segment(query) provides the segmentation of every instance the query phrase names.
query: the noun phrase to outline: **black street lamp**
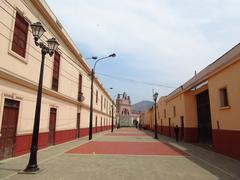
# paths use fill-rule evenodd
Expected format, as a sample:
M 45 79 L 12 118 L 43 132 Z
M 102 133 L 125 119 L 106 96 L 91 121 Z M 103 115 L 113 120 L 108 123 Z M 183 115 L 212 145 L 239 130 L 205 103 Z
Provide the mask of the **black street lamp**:
M 114 110 L 114 99 L 116 96 L 116 94 L 113 98 L 112 103 L 112 128 L 111 132 L 113 132 L 113 128 L 115 128 L 113 126 L 114 122 L 114 118 L 113 114 Z M 109 89 L 113 90 L 113 88 L 111 86 Z
M 93 86 L 94 76 L 96 65 L 100 60 L 106 59 L 112 57 L 112 58 L 117 56 L 116 55 L 114 52 L 113 54 L 111 54 L 108 56 L 100 58 L 99 59 L 91 57 L 93 58 L 91 59 L 97 59 L 94 64 L 94 66 L 91 72 L 91 90 L 90 105 L 90 112 L 89 127 L 89 140 L 93 139 L 92 138 L 92 126 L 93 110 Z
M 157 130 L 157 116 L 156 107 L 156 103 L 158 95 L 157 91 L 156 93 L 153 94 L 153 98 L 155 106 L 155 137 L 153 138 L 158 139 Z
M 95 60 L 99 57 L 96 56 L 93 56 L 85 59 L 89 60 L 90 59 Z
M 38 88 L 37 100 L 36 105 L 34 122 L 32 138 L 31 150 L 30 155 L 29 162 L 27 166 L 24 171 L 27 172 L 35 172 L 39 170 L 39 168 L 37 162 L 38 139 L 39 133 L 40 115 L 41 109 L 42 89 L 44 66 L 45 55 L 48 54 L 51 56 L 53 55 L 59 44 L 56 40 L 55 38 L 50 39 L 47 41 L 48 45 L 47 46 L 42 42 L 38 42 L 38 41 L 41 37 L 45 31 L 45 30 L 40 22 L 38 22 L 31 25 L 32 33 L 34 37 L 34 39 L 35 45 L 40 47 L 41 49 L 42 60 L 41 63 L 39 79 Z
M 114 128 L 114 100 L 112 103 L 112 121 L 111 128 L 111 132 L 113 132 Z
M 113 132 L 114 128 L 114 99 L 116 96 L 116 94 L 113 98 L 112 103 L 112 119 L 111 128 L 111 132 Z M 112 86 L 110 89 L 113 90 Z

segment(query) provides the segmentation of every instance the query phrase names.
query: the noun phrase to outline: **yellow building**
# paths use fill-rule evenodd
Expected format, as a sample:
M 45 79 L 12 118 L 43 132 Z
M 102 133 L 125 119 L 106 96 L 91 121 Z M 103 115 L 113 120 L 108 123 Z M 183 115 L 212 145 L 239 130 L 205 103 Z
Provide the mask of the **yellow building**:
M 153 129 L 153 118 L 152 120 L 153 112 L 154 112 L 153 108 L 150 108 L 150 109 L 143 113 L 142 112 L 140 119 L 141 117 L 140 121 L 141 127 L 143 127 L 145 129 Z
M 180 139 L 184 139 L 185 142 L 198 142 L 212 146 L 214 151 L 230 156 L 234 158 L 240 159 L 240 148 L 239 144 L 240 134 L 240 113 L 239 109 L 240 105 L 240 95 L 239 97 L 240 87 L 239 81 L 240 73 L 240 44 L 239 44 L 197 74 L 191 79 L 175 90 L 167 96 L 160 98 L 158 104 L 158 131 L 165 135 L 173 137 L 175 136 L 173 129 L 177 124 L 180 129 Z M 149 119 L 148 111 L 141 116 L 146 118 L 142 119 L 147 127 L 154 121 L 154 117 Z
M 44 71 L 43 91 L 40 126 L 39 143 L 39 148 L 43 148 L 50 145 L 62 143 L 88 134 L 89 122 L 90 86 L 90 77 L 91 69 L 58 20 L 52 12 L 44 0 L 1 0 L 0 5 L 0 52 L 1 56 L 0 63 L 0 159 L 23 154 L 29 152 L 31 141 L 35 108 L 41 57 L 41 52 L 39 47 L 35 46 L 30 26 L 30 24 L 40 21 L 44 26 L 46 32 L 41 39 L 45 44 L 50 37 L 55 37 L 60 44 L 56 53 L 51 57 L 46 55 Z M 97 79 L 94 84 L 94 93 L 93 132 L 108 130 L 111 126 L 111 111 L 112 99 Z M 84 101 L 80 100 L 84 97 Z

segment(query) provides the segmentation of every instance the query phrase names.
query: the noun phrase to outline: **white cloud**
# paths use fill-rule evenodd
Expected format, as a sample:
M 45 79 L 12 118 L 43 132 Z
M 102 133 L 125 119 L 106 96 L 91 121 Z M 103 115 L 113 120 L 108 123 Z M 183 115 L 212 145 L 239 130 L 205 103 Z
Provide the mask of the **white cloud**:
M 157 80 L 154 75 L 157 71 L 160 74 L 165 75 L 164 80 L 170 82 L 185 82 L 194 72 L 194 70 L 200 70 L 206 66 L 229 49 L 239 41 L 240 33 L 240 26 L 238 22 L 240 15 L 238 8 L 240 5 L 240 1 L 234 0 L 205 0 L 201 1 L 181 0 L 124 0 L 120 1 L 114 0 L 103 0 L 99 1 L 95 0 L 84 1 L 70 0 L 67 1 L 63 0 L 47 0 L 53 10 L 62 22 L 69 33 L 73 38 L 75 42 L 90 48 L 89 52 L 97 54 L 105 54 L 116 50 L 120 59 L 122 55 L 132 58 L 125 65 L 137 72 L 154 72 L 149 74 L 149 79 Z

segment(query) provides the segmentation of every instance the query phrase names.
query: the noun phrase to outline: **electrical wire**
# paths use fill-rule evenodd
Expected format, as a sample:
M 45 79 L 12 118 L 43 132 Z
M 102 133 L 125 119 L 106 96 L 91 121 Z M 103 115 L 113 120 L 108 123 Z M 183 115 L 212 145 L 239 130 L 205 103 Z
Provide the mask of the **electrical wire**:
M 71 74 L 66 70 L 62 67 L 60 66 L 62 71 L 64 72 L 73 78 L 77 80 L 79 79 L 77 78 Z M 35 47 L 31 44 L 27 42 L 27 45 L 34 49 L 38 54 L 39 52 L 39 55 L 41 55 L 40 51 Z M 77 85 L 78 83 L 78 81 L 75 81 L 64 75 L 60 72 L 58 73 L 72 82 L 76 83 Z M 39 58 L 35 57 L 35 56 L 28 52 L 25 53 L 28 55 L 29 55 L 35 59 L 33 60 L 39 61 L 37 62 L 41 62 Z M 13 29 L 12 31 L 4 22 L 0 21 L 0 23 L 4 26 L 12 33 L 13 33 Z M 48 62 L 46 62 L 43 64 L 51 70 L 53 70 L 53 68 L 46 63 Z M 11 42 L 11 39 L 10 39 L 6 36 L 4 34 L 0 33 L 0 34 L 10 42 Z M 0 8 L 4 10 L 6 12 L 11 16 L 13 16 L 8 12 L 1 6 L 0 7 Z M 53 63 L 53 60 L 49 58 L 47 58 L 49 61 Z M 65 59 L 67 61 L 62 55 L 61 58 L 61 59 Z M 83 85 L 85 87 L 90 89 L 91 88 Z M 78 71 L 80 70 L 74 66 Z M 88 75 L 87 78 L 89 79 Z
M 150 86 L 155 86 L 174 89 L 177 87 L 175 87 L 162 84 L 147 82 L 142 81 L 138 80 L 131 79 L 124 77 L 115 76 L 107 74 L 97 72 L 98 75 L 106 77 L 117 80 L 122 81 L 127 81 L 133 83 L 142 84 Z
M 139 81 L 140 80 L 135 80 L 124 77 L 120 77 L 114 76 L 107 74 L 101 73 L 97 73 L 98 75 L 114 79 L 122 81 L 128 81 L 134 83 L 143 84 L 151 86 L 158 86 L 168 88 L 177 88 L 175 87 L 171 87 L 166 85 L 154 83 Z M 69 80 L 69 81 L 78 85 L 79 82 L 69 78 L 70 77 L 65 76 L 60 70 L 59 75 L 64 77 Z M 26 54 L 30 55 L 33 59 L 39 62 L 41 62 L 39 58 L 36 57 L 29 52 L 26 52 Z M 69 73 L 61 66 L 61 70 L 63 71 L 75 79 L 77 79 L 77 78 Z M 45 66 L 51 70 L 53 71 L 53 68 L 46 63 L 48 62 L 45 62 Z M 6 36 L 1 33 L 0 34 L 1 35 L 5 38 L 10 42 L 11 42 L 11 39 L 10 39 Z M 0 23 L 6 27 L 9 31 L 14 32 L 9 28 L 8 28 L 1 20 Z M 85 85 L 82 86 L 89 89 L 90 89 L 90 87 Z M 30 43 L 26 43 L 29 45 L 33 48 L 35 48 Z M 49 59 L 52 63 L 53 61 Z M 95 90 L 94 93 L 95 95 Z
M 80 69 L 75 66 L 74 66 L 72 62 L 73 62 L 79 67 L 83 68 L 81 64 L 80 63 L 76 63 L 74 59 L 69 56 L 68 54 L 63 51 L 64 50 L 59 49 L 59 50 L 62 56 L 62 54 L 63 54 L 71 60 L 70 62 L 68 59 L 64 58 L 66 61 L 68 63 L 78 71 L 81 71 L 81 69 Z M 3 8 L 3 7 L 0 6 L 2 10 L 3 9 L 6 13 L 7 12 L 9 16 L 11 16 L 14 21 L 17 18 L 14 16 Z M 17 11 L 19 10 L 17 9 L 11 4 L 6 0 L 2 1 L 5 2 L 14 10 Z M 41 39 L 43 42 L 44 43 L 46 44 L 46 42 L 48 38 L 44 33 L 43 35 L 41 36 L 45 38 L 45 40 Z M 42 53 L 35 47 L 30 44 L 29 44 L 32 48 L 36 50 L 40 55 Z M 31 11 L 27 5 L 25 4 L 24 4 L 26 8 L 27 8 Z M 43 25 L 47 27 L 47 26 L 43 21 L 42 23 Z M 51 32 L 51 34 L 54 34 L 50 29 L 49 27 L 49 32 Z M 28 30 L 31 34 L 32 33 L 30 29 Z M 40 18 L 35 15 L 34 16 L 38 19 L 38 18 Z M 10 27 L 9 29 L 12 31 Z M 86 75 L 88 74 L 84 72 Z M 90 79 L 89 76 L 88 78 Z M 81 73 L 83 73 L 82 71 Z
M 61 54 L 61 59 L 63 59 L 79 72 L 81 72 L 81 74 L 84 74 L 86 78 L 90 81 L 90 77 L 89 74 L 84 71 L 80 70 L 82 69 L 76 68 L 79 67 L 83 69 L 83 68 L 80 62 L 74 62 L 76 61 L 72 58 L 62 50 L 60 49 L 59 49 Z M 77 78 L 69 73 L 67 73 L 69 72 L 60 66 L 62 71 L 63 71 L 73 78 L 75 78 L 77 81 L 74 81 L 70 79 L 66 76 L 64 76 L 60 71 L 59 74 L 60 74 L 64 77 L 71 81 L 76 83 L 77 84 L 78 84 L 78 78 Z M 4 0 L 5 4 L 5 6 L 7 2 L 9 8 L 11 7 L 13 10 L 18 11 L 15 7 L 6 0 Z M 14 16 L 6 10 L 1 6 L 0 6 L 11 18 L 15 20 L 17 18 Z M 27 43 L 30 47 L 31 47 L 37 52 L 40 54 L 41 54 L 39 50 L 35 47 L 31 45 L 33 44 Z M 9 29 L 10 32 L 14 32 L 7 25 L 2 22 L 2 23 L 5 27 Z M 42 37 L 45 37 L 45 43 L 44 41 L 42 42 L 46 44 L 48 38 L 44 33 Z M 31 54 L 30 54 L 34 59 L 40 62 L 40 60 Z M 31 11 L 31 9 L 27 6 L 25 2 L 24 3 L 25 7 Z M 52 70 L 54 70 L 51 67 L 46 64 L 45 64 L 46 66 Z M 47 59 L 53 63 L 52 59 L 48 59 L 50 58 Z M 47 25 L 43 22 L 42 24 L 46 26 L 47 28 Z M 83 86 L 90 89 L 91 88 L 84 85 Z M 38 20 L 39 17 L 35 15 L 34 15 Z M 50 29 L 48 30 L 53 34 L 54 34 Z M 31 29 L 27 30 L 31 33 L 33 33 L 29 30 Z M 63 54 L 67 57 L 67 58 L 64 57 Z M 67 59 L 68 58 L 72 61 L 70 61 Z M 110 95 L 103 93 L 108 96 Z M 9 41 L 11 41 L 10 38 Z M 77 66 L 78 67 L 74 66 L 77 65 Z M 5 38 L 7 38 L 6 36 Z
M 108 75 L 109 74 L 98 73 L 99 75 L 111 78 L 118 80 L 127 81 L 140 84 L 144 84 L 150 86 L 156 86 L 161 87 L 174 89 L 178 87 L 170 86 L 166 85 L 157 83 L 147 82 L 140 81 L 138 80 L 130 79 L 123 77 L 119 77 Z M 77 63 L 70 57 L 69 56 L 69 55 L 64 52 L 63 52 L 65 55 L 75 63 Z M 7 0 L 3 0 L 6 2 L 15 10 L 18 10 L 13 6 L 7 1 Z M 25 1 L 24 3 L 25 7 L 29 9 L 30 11 L 30 8 L 26 5 Z M 45 35 L 43 35 L 46 39 L 47 41 L 48 37 Z M 41 23 L 47 27 L 47 25 L 43 22 Z M 50 34 L 55 34 L 50 30 L 48 30 L 52 33 Z M 70 62 L 67 59 L 65 60 L 68 62 Z M 34 16 L 37 18 L 38 18 L 35 14 Z M 11 14 L 12 18 L 14 18 L 16 17 L 13 17 Z M 74 68 L 76 68 L 75 65 Z M 78 63 L 77 65 L 79 65 Z
M 114 76 L 107 74 L 101 73 L 97 73 L 98 75 L 106 77 L 117 80 L 122 81 L 127 81 L 133 83 L 142 84 L 150 86 L 155 86 L 167 88 L 171 88 L 172 89 L 177 87 L 175 87 L 162 84 L 154 83 L 150 82 L 146 82 L 137 80 L 131 79 L 124 77 L 120 77 Z M 75 79 L 78 80 L 78 78 L 77 78 L 68 72 L 68 71 L 61 67 L 62 72 L 63 71 L 70 76 Z M 70 81 L 76 83 L 74 84 L 78 84 L 78 81 L 75 81 L 64 75 L 60 72 L 59 73 L 60 75 L 64 77 Z M 33 46 L 29 43 L 26 43 L 32 48 L 40 54 L 40 52 L 37 48 Z M 0 21 L 0 23 L 4 25 L 9 31 L 14 32 L 7 25 Z M 2 9 L 6 12 L 14 19 L 16 18 L 13 16 L 8 12 L 1 6 L 0 5 L 1 9 Z M 31 54 L 27 52 L 25 53 L 27 53 L 36 60 L 40 62 L 40 60 Z M 6 2 L 15 10 L 17 9 L 11 5 L 7 0 L 3 0 Z M 71 65 L 79 71 L 80 69 L 75 66 L 72 63 Z M 69 63 L 69 61 L 65 58 L 62 55 L 61 58 L 65 60 Z M 53 70 L 53 68 L 46 64 L 45 64 L 49 69 Z M 2 35 L 10 41 L 12 41 L 11 40 L 2 34 L 0 35 Z M 85 87 L 90 89 L 90 87 L 83 85 Z M 48 59 L 52 62 L 53 62 L 52 59 Z M 67 54 L 63 53 L 66 55 L 70 58 Z M 88 79 L 90 78 L 87 75 Z M 71 59 L 72 61 L 74 60 L 72 59 Z M 25 6 L 28 8 L 26 5 Z M 47 38 L 46 35 L 45 37 Z M 78 63 L 77 65 L 79 66 Z
M 78 83 L 78 82 L 68 78 L 68 77 L 59 72 L 59 76 L 60 75 L 66 78 L 73 83 L 79 84 Z M 60 53 L 65 55 L 75 63 L 78 67 L 80 66 L 82 68 L 79 64 L 75 62 L 72 58 L 68 56 L 65 52 L 61 51 L 62 52 Z M 35 60 L 39 62 L 41 62 L 38 58 L 34 56 L 31 53 L 27 52 L 25 53 L 29 55 Z M 80 71 L 80 69 L 75 66 L 65 58 L 62 57 L 64 56 L 61 56 L 61 59 L 65 59 L 67 63 L 68 62 L 71 65 L 77 70 Z M 35 47 L 33 46 L 29 43 L 26 43 L 37 52 L 40 54 L 41 54 L 39 50 Z M 1 6 L 0 7 L 3 10 L 14 19 L 16 19 L 8 11 Z M 8 26 L 1 21 L 0 22 L 3 26 L 4 26 L 11 32 L 13 32 Z M 66 72 L 64 73 L 66 73 L 72 77 L 76 79 L 79 79 L 72 75 L 62 68 L 60 69 Z M 5 38 L 10 42 L 11 42 L 11 39 L 10 39 L 6 36 L 4 34 L 0 33 L 1 36 Z M 45 66 L 51 70 L 53 70 L 53 68 L 46 63 L 43 65 Z M 16 10 L 9 2 L 5 0 L 10 6 Z M 109 118 L 105 117 L 104 118 L 104 125 L 105 123 L 105 118 L 110 121 Z M 48 58 L 47 59 L 53 63 L 52 59 Z M 85 87 L 90 89 L 91 88 L 83 85 Z M 29 98 L 29 101 L 33 101 L 35 100 L 30 100 Z M 63 125 L 68 124 L 66 123 L 64 124 L 60 124 Z M 88 77 L 87 75 L 88 79 L 91 79 Z M 106 115 L 108 116 L 108 112 Z M 110 124 L 108 123 L 106 122 L 106 124 Z M 46 35 L 45 38 L 47 39 Z M 42 42 L 45 43 L 46 45 L 46 42 Z M 29 9 L 28 6 L 27 8 Z M 102 120 L 102 115 L 101 118 Z M 28 31 L 30 31 L 29 29 Z M 85 74 L 87 74 L 86 72 Z M 107 107 L 106 109 L 108 109 Z M 99 99 L 100 101 L 100 98 Z
M 70 79 L 66 76 L 59 72 L 59 76 L 65 77 L 67 79 L 72 83 L 76 84 L 77 86 L 78 84 L 78 82 L 74 81 L 71 79 Z M 35 60 L 39 62 L 41 61 L 30 53 L 27 54 L 29 55 Z M 0 35 L 5 38 L 9 41 L 11 40 L 0 32 Z M 52 70 L 54 69 L 45 63 L 44 66 L 50 69 L 51 70 Z M 90 89 L 92 88 L 83 84 L 81 85 L 86 88 Z M 94 90 L 93 94 L 96 94 Z M 100 97 L 98 99 L 100 102 Z M 0 22 L 1 24 L 1 20 Z

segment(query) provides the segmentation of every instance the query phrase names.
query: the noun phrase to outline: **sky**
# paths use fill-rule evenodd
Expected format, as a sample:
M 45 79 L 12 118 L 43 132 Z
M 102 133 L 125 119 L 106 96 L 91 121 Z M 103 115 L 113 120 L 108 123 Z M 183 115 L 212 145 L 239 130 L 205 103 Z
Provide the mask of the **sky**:
M 131 98 L 133 104 L 143 100 L 152 100 L 152 96 L 153 90 L 159 93 L 159 96 L 165 96 L 194 76 L 194 71 L 198 72 L 224 54 L 234 46 L 239 43 L 240 37 L 240 13 L 239 9 L 240 5 L 240 0 L 180 0 L 91 0 L 45 0 L 79 49 L 82 55 L 86 58 L 94 56 L 103 57 L 115 52 L 117 56 L 114 58 L 99 62 L 96 67 L 96 72 L 98 78 L 113 97 L 118 93 L 126 92 Z M 94 60 L 88 60 L 91 65 Z M 113 90 L 108 89 L 112 86 Z

